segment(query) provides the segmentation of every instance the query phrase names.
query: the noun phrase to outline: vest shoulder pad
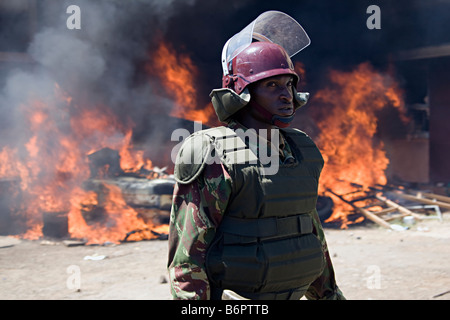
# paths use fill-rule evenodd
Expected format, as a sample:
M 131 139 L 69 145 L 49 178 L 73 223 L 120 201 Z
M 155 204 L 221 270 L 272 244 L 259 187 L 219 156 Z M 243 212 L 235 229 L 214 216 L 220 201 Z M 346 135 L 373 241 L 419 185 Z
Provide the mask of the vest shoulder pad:
M 206 163 L 207 156 L 211 153 L 212 143 L 209 136 L 205 135 L 202 130 L 194 133 L 187 138 L 186 138 L 177 154 L 174 169 L 174 177 L 177 182 L 181 184 L 188 184 L 195 180 L 201 173 Z
M 213 157 L 217 155 L 220 160 L 223 160 L 224 153 L 223 146 L 223 141 L 228 138 L 236 136 L 235 132 L 231 129 L 223 126 L 204 130 L 195 132 L 185 139 L 177 155 L 174 170 L 174 176 L 176 181 L 181 184 L 189 184 L 199 177 L 206 165 L 214 161 Z

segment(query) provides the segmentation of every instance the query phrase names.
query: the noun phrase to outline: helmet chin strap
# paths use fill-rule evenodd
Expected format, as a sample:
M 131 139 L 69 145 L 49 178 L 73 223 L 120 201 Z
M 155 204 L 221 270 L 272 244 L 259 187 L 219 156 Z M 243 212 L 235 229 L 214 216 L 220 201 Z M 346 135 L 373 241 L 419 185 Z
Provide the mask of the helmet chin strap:
M 277 115 L 273 115 L 272 118 L 272 124 L 278 127 L 283 128 L 289 127 L 295 116 L 295 110 L 292 115 L 288 117 L 284 117 Z
M 260 114 L 263 118 L 267 120 L 267 122 L 278 127 L 283 128 L 289 127 L 291 123 L 295 116 L 295 112 L 294 110 L 293 114 L 287 117 L 279 116 L 280 115 L 271 114 L 270 112 L 254 101 L 250 101 L 249 106 L 255 108 Z

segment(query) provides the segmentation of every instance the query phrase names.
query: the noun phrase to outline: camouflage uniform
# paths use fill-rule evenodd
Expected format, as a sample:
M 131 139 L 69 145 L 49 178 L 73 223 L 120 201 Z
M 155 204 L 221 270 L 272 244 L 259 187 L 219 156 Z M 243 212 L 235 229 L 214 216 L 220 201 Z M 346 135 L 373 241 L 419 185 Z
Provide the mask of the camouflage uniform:
M 172 294 L 174 299 L 211 299 L 211 293 L 210 286 L 205 267 L 206 252 L 213 239 L 224 214 L 232 191 L 230 177 L 222 163 L 214 163 L 206 166 L 202 174 L 192 183 L 184 185 L 176 184 L 174 192 L 171 214 L 169 240 L 169 254 L 168 267 Z M 333 268 L 326 243 L 324 233 L 317 212 L 315 212 L 313 222 L 313 232 L 321 241 L 327 264 L 322 274 L 311 285 L 306 294 L 307 299 L 344 299 L 343 295 L 337 286 L 335 281 Z M 287 163 L 293 160 L 291 149 L 280 133 L 280 161 Z M 243 126 L 232 120 L 228 126 L 235 130 L 239 128 L 246 130 Z

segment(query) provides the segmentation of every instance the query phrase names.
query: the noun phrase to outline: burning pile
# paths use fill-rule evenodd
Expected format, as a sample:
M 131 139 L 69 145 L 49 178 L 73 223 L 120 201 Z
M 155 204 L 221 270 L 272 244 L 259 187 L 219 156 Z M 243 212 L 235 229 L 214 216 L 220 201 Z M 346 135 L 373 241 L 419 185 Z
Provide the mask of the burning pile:
M 120 169 L 125 173 L 136 172 L 142 169 L 151 169 L 151 160 L 143 158 L 143 150 L 134 150 L 131 141 L 132 128 L 123 124 L 106 106 L 90 106 L 83 108 L 74 103 L 72 99 L 55 83 L 54 95 L 46 100 L 33 99 L 31 92 L 27 103 L 21 105 L 21 113 L 28 121 L 25 130 L 29 138 L 20 145 L 4 146 L 0 153 L 0 178 L 18 182 L 8 194 L 15 206 L 10 216 L 24 239 L 36 239 L 43 236 L 44 220 L 54 217 L 67 217 L 70 236 L 85 239 L 90 242 L 120 241 L 128 232 L 138 229 L 151 229 L 155 227 L 137 216 L 137 212 L 124 201 L 120 189 L 105 182 L 107 200 L 103 199 L 103 207 L 107 216 L 101 225 L 89 226 L 81 214 L 83 208 L 96 206 L 99 202 L 99 193 L 83 190 L 83 183 L 92 176 L 89 160 L 89 155 L 98 150 L 108 147 L 120 151 Z M 99 167 L 97 175 L 103 178 L 109 177 L 116 172 L 109 172 L 109 163 Z M 147 235 L 142 238 L 152 238 Z M 6 192 L 1 195 L 5 198 Z
M 365 191 L 371 186 L 387 184 L 385 172 L 389 162 L 385 152 L 383 142 L 376 138 L 378 112 L 384 108 L 396 108 L 403 116 L 404 108 L 401 91 L 392 76 L 376 71 L 368 62 L 359 65 L 349 72 L 332 70 L 329 75 L 330 84 L 325 88 L 317 92 L 314 97 L 314 118 L 320 131 L 317 141 L 316 141 L 324 156 L 325 164 L 321 177 L 319 192 L 323 194 L 329 190 L 333 191 L 329 195 L 334 198 L 335 207 L 332 215 L 327 221 L 337 220 L 341 221 L 342 227 L 346 227 L 349 222 L 347 218 L 348 212 L 354 209 L 334 196 L 334 194 L 345 194 L 360 190 L 354 186 L 362 186 Z M 408 121 L 404 115 L 403 120 Z
M 389 184 L 385 172 L 389 164 L 389 160 L 384 149 L 384 144 L 377 134 L 378 123 L 380 119 L 380 111 L 389 108 L 397 111 L 398 117 L 404 125 L 408 123 L 402 92 L 390 72 L 381 72 L 376 70 L 368 63 L 362 63 L 348 72 L 332 70 L 329 75 L 330 84 L 316 93 L 314 99 L 314 118 L 320 131 L 316 141 L 324 156 L 325 164 L 321 177 L 319 191 L 322 195 L 332 197 L 334 205 L 333 212 L 325 222 L 338 222 L 343 229 L 349 225 L 368 219 L 385 228 L 393 228 L 391 221 L 408 217 L 413 220 L 421 220 L 430 215 L 430 210 L 436 213 L 431 218 L 441 219 L 441 209 L 450 210 L 450 197 Z M 359 215 L 357 219 L 351 221 L 348 216 L 354 213 Z

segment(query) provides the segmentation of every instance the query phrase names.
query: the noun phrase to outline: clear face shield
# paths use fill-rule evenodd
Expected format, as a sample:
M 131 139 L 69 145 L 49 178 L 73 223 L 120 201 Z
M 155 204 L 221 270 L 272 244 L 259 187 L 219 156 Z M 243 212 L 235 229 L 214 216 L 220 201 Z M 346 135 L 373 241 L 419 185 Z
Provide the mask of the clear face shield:
M 295 20 L 287 14 L 277 11 L 267 11 L 259 16 L 252 22 L 242 30 L 227 41 L 222 50 L 222 61 L 223 75 L 229 75 L 229 65 L 234 57 L 235 57 L 252 43 L 253 39 L 260 41 L 267 41 L 275 43 L 283 47 L 289 56 L 292 57 L 310 44 L 310 39 L 301 25 Z

